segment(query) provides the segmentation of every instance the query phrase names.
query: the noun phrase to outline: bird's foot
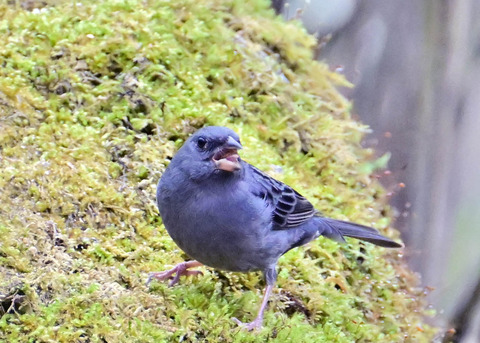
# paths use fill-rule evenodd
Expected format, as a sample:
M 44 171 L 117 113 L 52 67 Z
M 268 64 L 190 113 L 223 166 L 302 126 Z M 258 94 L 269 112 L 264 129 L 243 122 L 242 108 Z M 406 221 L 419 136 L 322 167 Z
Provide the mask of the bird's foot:
M 242 328 L 247 330 L 248 331 L 258 330 L 262 328 L 263 318 L 259 317 L 255 318 L 252 322 L 246 323 L 243 322 L 234 317 L 232 319 L 236 324 Z
M 154 272 L 150 273 L 145 286 L 149 286 L 149 285 L 153 279 L 158 279 L 156 280 L 163 281 L 168 279 L 172 279 L 169 283 L 169 288 L 179 282 L 180 276 L 203 275 L 203 272 L 196 270 L 189 270 L 187 269 L 203 265 L 199 262 L 195 261 L 189 261 L 187 262 L 183 262 L 178 264 L 173 268 L 169 270 L 160 272 Z

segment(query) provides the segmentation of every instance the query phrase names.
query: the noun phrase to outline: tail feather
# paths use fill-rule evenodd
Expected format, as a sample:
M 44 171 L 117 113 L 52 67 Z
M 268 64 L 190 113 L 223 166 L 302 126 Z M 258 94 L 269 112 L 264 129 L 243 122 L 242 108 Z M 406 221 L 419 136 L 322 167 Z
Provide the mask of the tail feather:
M 320 234 L 327 237 L 341 242 L 345 241 L 344 236 L 350 237 L 366 241 L 382 247 L 396 248 L 404 246 L 380 234 L 376 229 L 362 225 L 354 223 L 322 217 L 321 220 L 321 228 L 323 228 L 323 233 L 320 229 Z

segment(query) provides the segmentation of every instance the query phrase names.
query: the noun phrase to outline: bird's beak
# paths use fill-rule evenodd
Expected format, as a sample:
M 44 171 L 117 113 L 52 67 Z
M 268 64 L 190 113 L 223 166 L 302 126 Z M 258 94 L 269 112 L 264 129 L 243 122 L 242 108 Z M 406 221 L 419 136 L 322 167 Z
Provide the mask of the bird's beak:
M 224 147 L 225 147 L 229 149 L 238 149 L 238 150 L 243 148 L 243 146 L 233 138 L 230 136 L 229 136 L 226 143 L 225 142 Z
M 212 159 L 215 164 L 216 168 L 222 170 L 226 171 L 231 172 L 241 169 L 240 158 L 237 151 L 238 150 L 243 148 L 241 144 L 231 137 L 229 135 L 228 139 L 215 154 Z

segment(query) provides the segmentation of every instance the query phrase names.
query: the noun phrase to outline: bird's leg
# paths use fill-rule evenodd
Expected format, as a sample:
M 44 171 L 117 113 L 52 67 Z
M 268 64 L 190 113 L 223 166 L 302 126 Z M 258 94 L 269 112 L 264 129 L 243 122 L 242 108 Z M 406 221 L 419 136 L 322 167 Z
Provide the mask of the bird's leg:
M 267 306 L 270 295 L 276 281 L 277 274 L 275 268 L 271 268 L 264 271 L 265 278 L 267 282 L 267 286 L 265 290 L 262 302 L 256 318 L 252 322 L 246 323 L 242 322 L 236 318 L 232 318 L 238 325 L 243 327 L 249 331 L 255 330 L 256 329 L 260 329 L 262 326 L 264 313 Z
M 197 261 L 189 261 L 183 262 L 178 264 L 173 268 L 169 270 L 161 272 L 154 272 L 150 273 L 146 283 L 147 287 L 153 279 L 157 279 L 157 280 L 161 281 L 169 279 L 173 279 L 169 283 L 169 287 L 175 285 L 179 280 L 182 275 L 188 276 L 191 275 L 203 275 L 202 271 L 194 270 L 188 270 L 189 268 L 193 268 L 204 265 Z
M 253 321 L 248 323 L 244 323 L 239 320 L 236 318 L 232 318 L 239 326 L 243 327 L 249 331 L 256 330 L 254 329 L 259 329 L 262 327 L 263 319 L 264 312 L 268 303 L 268 300 L 270 295 L 273 288 L 273 285 L 268 285 L 265 290 L 264 295 L 261 306 L 258 312 L 257 316 Z

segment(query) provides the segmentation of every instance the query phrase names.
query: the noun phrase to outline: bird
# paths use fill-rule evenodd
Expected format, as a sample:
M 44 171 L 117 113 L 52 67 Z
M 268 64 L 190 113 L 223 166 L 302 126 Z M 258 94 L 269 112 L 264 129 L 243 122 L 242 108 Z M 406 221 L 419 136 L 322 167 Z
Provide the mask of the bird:
M 238 134 L 229 128 L 218 126 L 205 126 L 191 135 L 173 157 L 158 182 L 156 197 L 159 212 L 166 230 L 173 240 L 192 260 L 182 262 L 167 271 L 149 273 L 147 285 L 154 279 L 159 281 L 170 280 L 169 286 L 175 285 L 182 276 L 203 274 L 200 270 L 192 269 L 203 265 L 217 269 L 234 272 L 262 271 L 266 284 L 263 299 L 257 315 L 253 321 L 244 323 L 233 317 L 237 324 L 250 331 L 262 327 L 264 313 L 277 278 L 276 266 L 279 258 L 291 249 L 301 246 L 321 236 L 345 243 L 345 237 L 353 237 L 383 247 L 399 249 L 402 245 L 380 234 L 376 229 L 355 223 L 325 217 L 303 196 L 293 188 L 271 177 L 259 169 L 241 159 L 238 151 L 243 148 Z

